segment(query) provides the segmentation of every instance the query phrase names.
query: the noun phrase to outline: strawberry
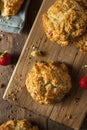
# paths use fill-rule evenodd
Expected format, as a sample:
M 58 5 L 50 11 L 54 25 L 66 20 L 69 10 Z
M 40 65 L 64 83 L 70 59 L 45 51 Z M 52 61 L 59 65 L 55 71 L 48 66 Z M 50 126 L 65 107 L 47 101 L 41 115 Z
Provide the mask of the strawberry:
M 3 51 L 5 52 L 0 53 L 0 65 L 1 65 L 5 66 L 10 64 L 11 62 L 11 57 L 10 53 L 6 52 L 8 51 Z
M 79 82 L 79 84 L 80 88 L 85 89 L 87 89 L 87 76 L 83 77 L 82 77 Z

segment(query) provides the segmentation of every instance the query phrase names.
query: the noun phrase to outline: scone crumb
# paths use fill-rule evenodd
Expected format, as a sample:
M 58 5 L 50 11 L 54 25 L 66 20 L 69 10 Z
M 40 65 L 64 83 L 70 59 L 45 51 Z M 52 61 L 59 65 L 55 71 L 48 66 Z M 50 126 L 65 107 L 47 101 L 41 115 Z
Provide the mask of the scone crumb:
M 85 43 L 85 46 L 87 46 L 87 40 Z
M 75 98 L 75 103 L 77 104 L 80 100 L 80 98 L 78 97 Z
M 87 68 L 87 65 L 83 65 L 82 68 Z
M 70 114 L 65 114 L 65 117 L 68 119 L 72 119 L 72 115 Z
M 84 65 L 85 68 L 87 68 L 87 65 Z
M 8 16 L 7 15 L 6 20 L 9 20 L 11 18 Z
M 0 34 L 0 37 L 3 37 L 4 35 L 5 34 Z
M 70 119 L 72 118 L 72 115 L 67 115 L 67 118 Z
M 39 56 L 43 56 L 43 52 L 39 50 L 35 50 L 31 52 L 31 56 L 35 57 Z
M 13 98 L 12 100 L 15 101 L 18 99 L 14 97 Z

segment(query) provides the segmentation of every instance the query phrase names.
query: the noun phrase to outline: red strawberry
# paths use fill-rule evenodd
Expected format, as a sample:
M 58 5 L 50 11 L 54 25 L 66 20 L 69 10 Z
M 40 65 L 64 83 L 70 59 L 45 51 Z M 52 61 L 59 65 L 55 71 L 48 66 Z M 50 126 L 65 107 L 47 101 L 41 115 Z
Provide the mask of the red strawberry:
M 10 53 L 6 52 L 8 51 L 3 51 L 5 52 L 0 53 L 0 65 L 1 65 L 5 66 L 10 64 L 11 62 L 11 57 Z
M 87 89 L 87 76 L 83 77 L 82 77 L 79 82 L 79 84 L 80 88 L 85 89 Z

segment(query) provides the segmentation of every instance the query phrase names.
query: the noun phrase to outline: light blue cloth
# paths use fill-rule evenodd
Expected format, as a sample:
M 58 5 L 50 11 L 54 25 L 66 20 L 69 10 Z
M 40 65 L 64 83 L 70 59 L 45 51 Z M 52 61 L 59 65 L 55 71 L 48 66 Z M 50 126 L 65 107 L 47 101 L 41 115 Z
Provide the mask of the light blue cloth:
M 0 30 L 3 31 L 13 33 L 20 33 L 23 29 L 25 21 L 26 14 L 30 0 L 25 0 L 24 5 L 23 3 L 22 9 L 20 9 L 19 13 L 14 16 L 13 16 L 8 19 L 7 19 L 4 17 L 0 16 Z

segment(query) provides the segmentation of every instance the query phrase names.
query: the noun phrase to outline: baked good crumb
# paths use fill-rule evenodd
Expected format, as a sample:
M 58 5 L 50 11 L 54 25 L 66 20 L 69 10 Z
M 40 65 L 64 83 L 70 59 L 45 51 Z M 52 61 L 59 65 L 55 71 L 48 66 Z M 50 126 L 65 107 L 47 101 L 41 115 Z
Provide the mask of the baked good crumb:
M 42 51 L 38 50 L 35 50 L 31 52 L 31 56 L 36 57 L 43 56 L 43 55 Z

